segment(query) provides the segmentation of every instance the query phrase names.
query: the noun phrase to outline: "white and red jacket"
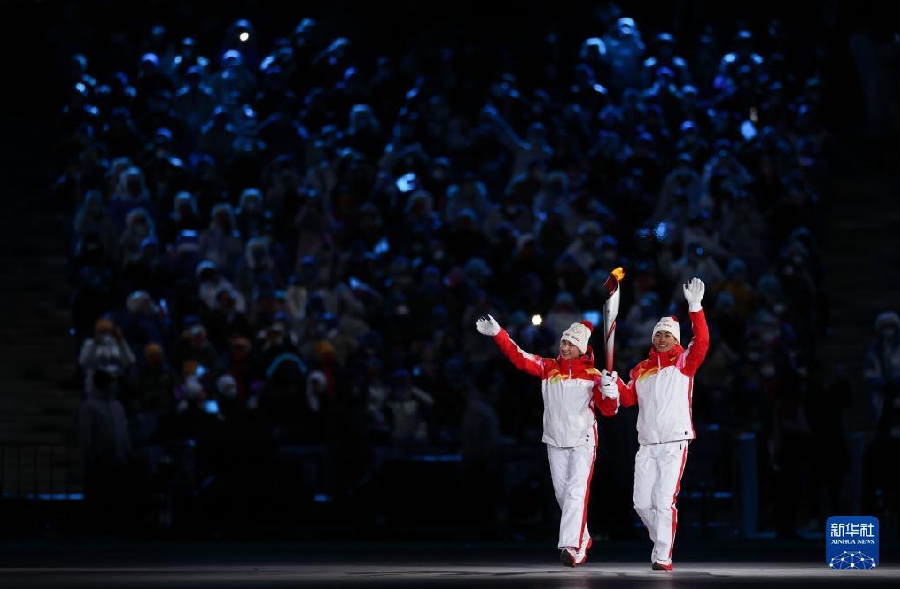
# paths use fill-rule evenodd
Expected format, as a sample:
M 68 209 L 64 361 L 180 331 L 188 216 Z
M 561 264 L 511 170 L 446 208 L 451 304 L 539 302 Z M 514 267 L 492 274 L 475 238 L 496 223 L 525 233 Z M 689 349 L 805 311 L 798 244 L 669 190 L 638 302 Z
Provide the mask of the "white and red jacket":
M 709 333 L 703 309 L 689 313 L 694 336 L 686 349 L 679 345 L 662 354 L 651 348 L 649 357 L 636 365 L 630 372 L 630 380 L 627 385 L 619 378 L 618 385 L 621 406 L 638 405 L 637 431 L 639 444 L 647 445 L 694 439 L 695 435 L 692 419 L 692 401 L 694 377 L 709 350 Z
M 493 339 L 507 358 L 519 369 L 527 373 L 541 378 L 543 405 L 543 443 L 563 448 L 595 443 L 596 437 L 589 435 L 596 426 L 595 406 L 599 408 L 603 416 L 615 415 L 617 408 L 615 399 L 602 399 L 600 384 L 600 372 L 594 365 L 593 349 L 588 345 L 586 353 L 576 360 L 546 358 L 523 351 L 510 337 L 506 330 L 501 330 Z

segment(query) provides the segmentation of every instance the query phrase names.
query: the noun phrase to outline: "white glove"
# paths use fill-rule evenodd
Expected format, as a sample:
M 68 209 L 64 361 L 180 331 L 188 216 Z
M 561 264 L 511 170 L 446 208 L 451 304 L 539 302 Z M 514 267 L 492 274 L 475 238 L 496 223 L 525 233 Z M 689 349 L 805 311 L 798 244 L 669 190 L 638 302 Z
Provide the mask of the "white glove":
M 484 335 L 493 337 L 499 333 L 501 329 L 499 325 L 493 317 L 489 314 L 476 320 L 476 327 L 479 332 Z
M 688 284 L 683 285 L 683 290 L 685 298 L 688 303 L 688 308 L 689 312 L 693 312 L 700 311 L 702 308 L 701 302 L 705 291 L 705 285 L 701 279 L 695 277 L 690 280 Z
M 601 374 L 601 390 L 603 398 L 618 399 L 619 395 L 617 380 L 618 382 L 618 375 L 616 371 L 610 372 L 604 369 Z

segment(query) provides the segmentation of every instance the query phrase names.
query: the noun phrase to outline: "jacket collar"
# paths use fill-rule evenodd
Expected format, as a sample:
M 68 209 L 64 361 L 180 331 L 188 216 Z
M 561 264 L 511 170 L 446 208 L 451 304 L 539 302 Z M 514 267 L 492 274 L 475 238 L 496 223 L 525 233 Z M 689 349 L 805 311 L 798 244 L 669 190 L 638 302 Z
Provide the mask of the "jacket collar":
M 655 347 L 651 347 L 649 355 L 649 359 L 655 363 L 659 364 L 666 363 L 672 359 L 677 357 L 684 352 L 684 348 L 679 344 L 677 344 L 666 352 L 661 353 L 656 350 Z
M 577 360 L 567 360 L 558 355 L 556 359 L 559 365 L 561 370 L 565 371 L 567 370 L 594 367 L 594 356 L 592 347 L 588 345 L 586 353 L 581 355 Z

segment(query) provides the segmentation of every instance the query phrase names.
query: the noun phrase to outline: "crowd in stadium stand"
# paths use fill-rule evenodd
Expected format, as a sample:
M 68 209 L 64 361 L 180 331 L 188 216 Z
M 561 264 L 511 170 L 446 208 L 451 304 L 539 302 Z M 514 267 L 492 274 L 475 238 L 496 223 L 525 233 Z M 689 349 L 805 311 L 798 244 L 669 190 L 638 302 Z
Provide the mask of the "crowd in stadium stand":
M 264 39 L 248 14 L 211 39 L 209 31 L 179 36 L 160 22 L 105 56 L 105 72 L 94 71 L 95 56 L 82 51 L 71 56 L 66 98 L 58 120 L 56 203 L 71 219 L 72 328 L 86 413 L 114 402 L 118 445 L 112 463 L 141 448 L 177 441 L 229 440 L 233 443 L 324 446 L 332 459 L 331 490 L 336 496 L 370 477 L 377 448 L 441 448 L 493 466 L 504 447 L 538 444 L 542 399 L 473 327 L 485 312 L 497 317 L 524 349 L 554 357 L 561 329 L 582 318 L 598 320 L 606 295 L 603 282 L 617 265 L 626 268 L 615 363 L 622 373 L 648 352 L 652 327 L 661 315 L 687 316 L 680 286 L 694 275 L 704 279 L 712 346 L 693 395 L 695 420 L 711 430 L 759 435 L 763 483 L 772 490 L 780 533 L 792 534 L 798 505 L 808 505 L 810 518 L 831 512 L 833 505 L 819 505 L 818 455 L 806 449 L 829 440 L 846 452 L 830 427 L 839 404 L 805 403 L 842 385 L 821 380 L 816 344 L 829 330 L 829 305 L 820 247 L 829 193 L 826 156 L 831 138 L 822 119 L 822 65 L 815 52 L 797 53 L 782 20 L 753 28 L 738 22 L 708 27 L 687 42 L 669 30 L 646 30 L 628 13 L 612 5 L 573 48 L 549 34 L 529 62 L 491 70 L 487 47 L 451 42 L 380 53 L 308 17 L 287 24 L 281 33 Z M 601 452 L 633 457 L 633 415 L 602 419 Z

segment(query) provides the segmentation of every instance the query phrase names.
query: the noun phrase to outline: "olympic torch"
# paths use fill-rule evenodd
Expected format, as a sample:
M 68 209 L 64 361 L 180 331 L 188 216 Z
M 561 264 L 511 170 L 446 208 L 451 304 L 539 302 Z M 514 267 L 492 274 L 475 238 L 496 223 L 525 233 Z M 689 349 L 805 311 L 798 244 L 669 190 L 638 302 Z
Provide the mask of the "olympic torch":
M 603 317 L 605 336 L 605 356 L 606 370 L 612 372 L 614 364 L 614 348 L 615 332 L 620 300 L 620 283 L 625 277 L 625 270 L 621 267 L 616 267 L 609 275 L 605 283 L 609 296 L 604 304 Z

